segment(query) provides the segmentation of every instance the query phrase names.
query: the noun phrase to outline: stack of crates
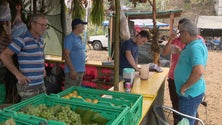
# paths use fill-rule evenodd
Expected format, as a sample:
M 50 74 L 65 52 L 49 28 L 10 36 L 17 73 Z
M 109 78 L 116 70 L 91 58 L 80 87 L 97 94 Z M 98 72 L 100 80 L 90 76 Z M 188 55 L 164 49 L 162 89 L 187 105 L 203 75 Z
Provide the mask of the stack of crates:
M 16 116 L 17 116 L 24 119 L 24 120 L 31 119 L 29 118 L 33 119 L 33 123 L 31 124 L 37 125 L 41 124 L 54 125 L 66 125 L 66 123 L 59 121 L 53 120 L 49 120 L 31 115 L 21 113 L 20 110 L 25 107 L 29 105 L 37 106 L 41 104 L 44 104 L 49 107 L 57 105 L 67 106 L 67 105 L 71 106 L 71 109 L 75 111 L 75 109 L 79 108 L 87 110 L 91 110 L 100 114 L 106 119 L 109 121 L 105 124 L 108 125 L 127 125 L 126 122 L 127 119 L 126 116 L 129 110 L 129 108 L 127 107 L 118 108 L 113 106 L 114 107 L 106 106 L 102 106 L 84 102 L 67 100 L 63 99 L 59 97 L 53 96 L 49 96 L 44 94 L 40 94 L 40 95 L 34 97 L 23 101 L 19 103 L 12 105 L 6 108 L 4 108 L 4 111 L 17 113 L 16 114 Z
M 0 125 L 2 122 L 2 124 L 6 122 L 8 120 L 13 120 L 16 124 L 17 125 L 27 125 L 34 124 L 34 123 L 38 124 L 34 119 L 30 118 L 25 118 L 21 116 L 18 116 L 17 113 L 13 112 L 4 111 L 0 110 Z M 10 125 L 12 125 L 11 123 Z
M 94 112 L 98 113 L 107 120 L 106 125 L 137 125 L 142 117 L 142 95 L 110 91 L 93 89 L 89 88 L 76 87 L 72 87 L 57 94 L 45 95 L 47 94 L 41 94 L 16 104 L 10 106 L 3 109 L 6 112 L 11 112 L 12 115 L 22 119 L 28 121 L 32 119 L 30 124 L 38 125 L 43 123 L 49 125 L 66 125 L 66 123 L 60 121 L 52 120 L 48 120 L 44 118 L 26 114 L 20 112 L 21 109 L 29 105 L 36 106 L 41 105 L 39 104 L 44 104 L 49 107 L 57 105 L 65 106 L 69 105 L 74 112 L 78 108 L 86 110 L 91 110 Z M 70 98 L 66 98 L 68 94 Z M 75 96 L 72 94 L 76 93 Z M 73 96 L 70 97 L 71 93 Z
M 99 102 L 94 105 L 97 106 L 105 106 L 121 108 L 125 107 L 129 107 L 129 111 L 127 114 L 126 119 L 127 117 L 126 124 L 127 125 L 137 125 L 139 122 L 142 116 L 142 102 L 143 100 L 142 95 L 135 94 L 131 94 L 119 92 L 110 91 L 94 89 L 77 87 L 74 86 L 70 88 L 63 91 L 59 93 L 54 95 L 54 96 L 58 96 L 65 100 L 69 100 L 73 102 L 86 102 L 87 104 L 88 99 L 93 100 L 91 101 L 96 100 Z M 69 99 L 67 99 L 67 95 L 74 92 L 75 91 L 78 95 L 75 97 L 69 97 Z

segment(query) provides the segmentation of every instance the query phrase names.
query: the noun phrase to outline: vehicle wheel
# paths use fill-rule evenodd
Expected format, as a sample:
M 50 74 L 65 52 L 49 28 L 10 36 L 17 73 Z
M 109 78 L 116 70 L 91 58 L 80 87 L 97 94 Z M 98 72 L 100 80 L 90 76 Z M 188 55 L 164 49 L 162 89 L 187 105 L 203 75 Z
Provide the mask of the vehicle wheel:
M 100 41 L 97 41 L 93 42 L 93 49 L 96 50 L 101 50 L 102 49 L 102 45 Z

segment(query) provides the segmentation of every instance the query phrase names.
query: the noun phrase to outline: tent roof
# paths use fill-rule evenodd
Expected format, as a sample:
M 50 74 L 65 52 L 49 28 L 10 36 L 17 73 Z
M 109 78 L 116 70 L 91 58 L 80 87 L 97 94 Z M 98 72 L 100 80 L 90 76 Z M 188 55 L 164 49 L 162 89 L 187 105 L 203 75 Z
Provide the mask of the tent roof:
M 152 11 L 147 12 L 149 11 L 126 11 L 125 14 L 126 15 L 128 19 L 142 19 L 153 18 L 153 14 Z M 181 15 L 182 14 L 182 10 L 168 10 L 166 11 L 158 11 L 156 17 L 157 18 L 161 19 L 164 18 L 170 18 L 170 14 L 173 13 L 174 13 L 174 17 L 177 17 Z
M 197 24 L 197 28 L 200 30 L 200 34 L 204 36 L 222 36 L 222 17 L 220 16 L 199 16 Z
M 135 26 L 144 27 L 154 28 L 153 27 L 153 20 L 151 19 L 131 19 L 131 21 L 133 21 Z M 156 21 L 157 28 L 158 27 L 162 27 L 169 26 L 169 24 L 163 23 Z
M 222 29 L 222 16 L 199 16 L 197 26 L 198 28 L 207 29 Z

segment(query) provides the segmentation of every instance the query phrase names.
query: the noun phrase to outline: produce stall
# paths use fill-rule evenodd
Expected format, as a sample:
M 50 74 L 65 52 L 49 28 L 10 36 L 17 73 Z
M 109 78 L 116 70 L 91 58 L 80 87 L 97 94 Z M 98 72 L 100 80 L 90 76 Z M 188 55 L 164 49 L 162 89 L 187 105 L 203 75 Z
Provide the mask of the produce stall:
M 152 111 L 152 105 L 159 104 L 159 105 L 163 104 L 164 94 L 164 83 L 168 73 L 169 69 L 170 68 L 162 68 L 163 70 L 164 71 L 159 73 L 153 72 L 149 72 L 149 78 L 146 80 L 141 80 L 141 79 L 137 77 L 134 79 L 134 83 L 133 87 L 131 91 L 132 94 L 139 94 L 143 96 L 142 113 L 142 115 L 139 123 L 142 125 L 145 124 L 150 123 L 148 124 L 152 123 L 152 125 L 155 125 L 155 118 Z M 114 70 L 113 66 L 106 66 L 102 65 L 102 62 L 98 61 L 92 61 L 88 60 L 86 63 L 86 74 L 90 74 L 90 71 L 92 74 L 96 74 L 98 73 L 97 70 L 92 70 L 95 68 L 91 68 L 91 66 L 96 67 L 96 69 L 100 69 L 102 68 L 112 70 Z M 61 58 L 54 56 L 47 56 L 46 58 L 46 62 L 52 62 L 50 63 L 57 62 L 63 62 L 65 61 L 61 61 Z M 119 84 L 119 90 L 120 92 L 124 92 L 123 82 L 122 80 Z M 89 87 L 95 88 L 95 86 L 93 85 Z M 88 66 L 92 69 L 87 69 L 87 67 Z M 113 90 L 113 87 L 109 89 L 109 90 Z
M 137 124 L 143 125 L 148 124 L 156 125 L 154 114 L 153 116 L 152 106 L 156 104 L 163 104 L 164 92 L 164 83 L 168 72 L 168 68 L 162 68 L 163 72 L 159 73 L 153 72 L 149 72 L 149 78 L 146 80 L 142 80 L 137 77 L 134 80 L 134 84 L 130 94 L 126 93 L 123 86 L 123 81 L 120 82 L 119 85 L 120 92 L 116 92 L 112 91 L 113 87 L 109 89 L 110 91 L 94 89 L 84 88 L 71 88 L 60 93 L 56 95 L 55 94 L 48 96 L 44 95 L 36 96 L 29 100 L 21 102 L 21 103 L 13 105 L 3 110 L 9 113 L 11 117 L 16 114 L 15 121 L 20 118 L 18 114 L 15 113 L 15 111 L 17 112 L 23 107 L 31 104 L 36 106 L 40 104 L 46 104 L 52 106 L 59 104 L 64 105 L 71 105 L 71 109 L 75 109 L 75 111 L 78 106 L 84 109 L 91 109 L 95 112 L 98 112 L 108 120 L 107 124 L 112 124 L 127 125 L 132 122 L 132 125 Z M 102 62 L 94 61 L 87 61 L 86 65 L 91 69 L 86 69 L 87 74 L 92 74 L 97 77 L 101 74 L 96 70 L 91 67 L 96 67 L 96 69 L 110 70 L 110 71 L 114 70 L 112 66 L 106 66 L 102 65 Z M 46 62 L 49 63 L 60 64 L 65 62 L 59 57 L 51 56 L 46 56 Z M 47 121 L 41 118 L 37 118 L 37 119 L 33 121 L 37 124 L 39 119 L 52 124 L 61 124 L 63 123 L 52 121 Z M 27 119 L 28 122 L 33 117 L 21 115 L 22 119 L 21 120 Z M 79 96 L 83 99 L 81 99 L 77 95 L 73 94 L 73 91 L 78 91 Z M 71 95 L 77 97 L 77 99 L 72 99 Z M 112 97 L 112 100 L 108 99 Z M 112 114 L 109 117 L 110 112 Z M 67 100 L 68 96 L 70 98 Z

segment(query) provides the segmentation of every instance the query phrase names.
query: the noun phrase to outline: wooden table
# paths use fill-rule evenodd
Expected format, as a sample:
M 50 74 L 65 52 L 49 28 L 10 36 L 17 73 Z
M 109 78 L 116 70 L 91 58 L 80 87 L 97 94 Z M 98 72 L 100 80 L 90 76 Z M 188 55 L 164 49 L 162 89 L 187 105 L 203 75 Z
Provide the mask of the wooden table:
M 156 125 L 156 123 L 154 115 L 152 111 L 152 106 L 157 104 L 159 105 L 163 105 L 164 94 L 164 90 L 165 80 L 167 76 L 169 69 L 170 68 L 162 68 L 163 70 L 164 71 L 160 73 L 156 73 L 150 72 L 149 75 L 149 79 L 147 80 L 142 80 L 139 78 L 135 78 L 133 87 L 131 91 L 131 93 L 144 95 L 143 96 L 142 115 L 142 117 L 139 123 L 141 125 Z M 120 92 L 124 92 L 123 81 L 121 81 L 119 85 L 119 90 Z
M 64 61 L 61 56 L 51 55 L 45 55 L 45 62 L 52 63 L 65 63 L 65 59 Z M 91 66 L 101 67 L 106 68 L 114 69 L 114 66 L 110 65 L 102 65 L 102 62 L 100 61 L 87 60 L 86 63 L 86 65 Z
M 85 66 L 86 64 L 86 67 L 85 76 L 89 76 L 95 79 L 104 78 L 110 79 L 109 80 L 108 85 L 106 81 L 103 85 L 103 81 L 102 84 L 100 81 L 96 82 L 97 81 L 92 82 L 90 78 L 90 80 L 85 79 L 82 83 L 83 83 L 82 85 L 89 87 L 100 89 L 109 89 L 112 85 L 113 87 L 114 71 L 114 66 L 112 65 L 102 65 L 102 62 L 100 61 L 87 60 Z M 61 56 L 47 55 L 45 55 L 45 62 L 47 63 L 51 63 L 55 64 L 56 67 L 60 66 L 60 64 L 62 64 L 64 68 L 64 64 L 65 62 L 64 59 L 63 61 Z

